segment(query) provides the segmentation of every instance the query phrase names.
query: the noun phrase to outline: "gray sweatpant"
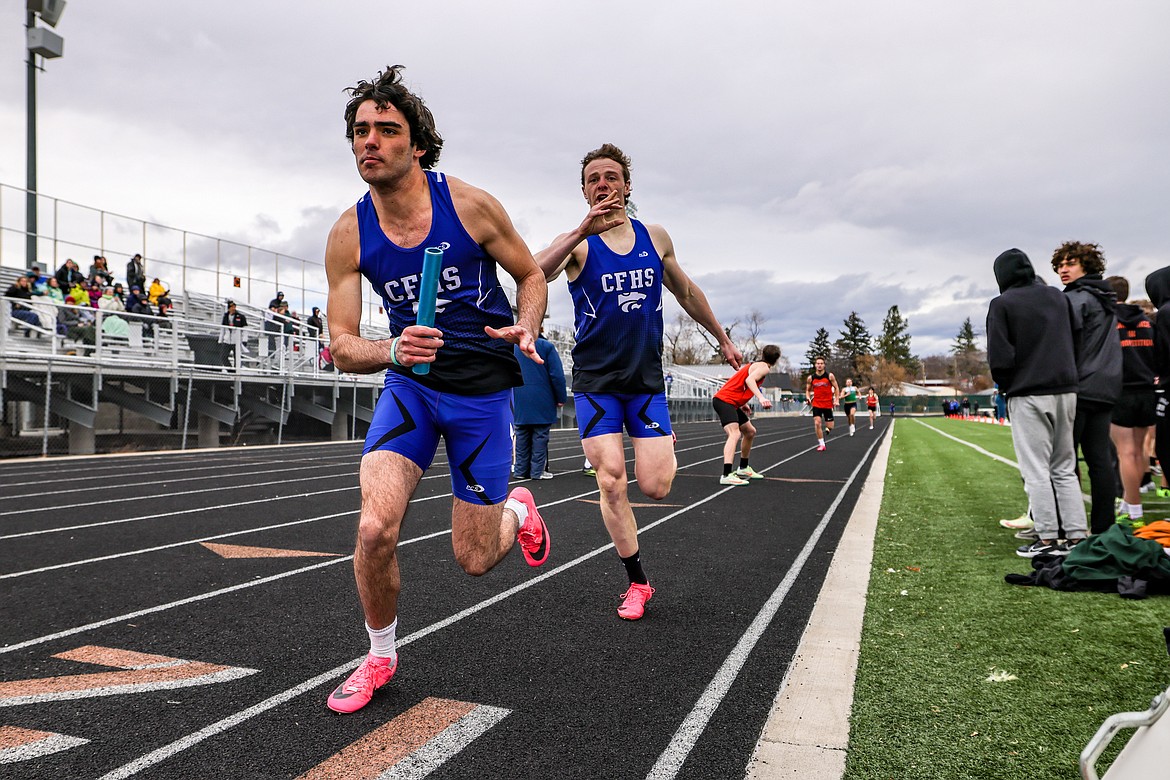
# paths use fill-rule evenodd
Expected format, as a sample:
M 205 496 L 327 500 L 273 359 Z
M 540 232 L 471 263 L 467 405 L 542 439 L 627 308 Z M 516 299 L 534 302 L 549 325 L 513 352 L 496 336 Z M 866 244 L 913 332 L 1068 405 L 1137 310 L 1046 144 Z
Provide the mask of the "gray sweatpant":
M 1076 462 L 1073 433 L 1077 397 L 1075 393 L 1067 394 L 1008 397 L 1008 408 L 1014 447 L 1037 533 L 1042 540 L 1058 538 L 1058 526 L 1063 526 L 1063 536 L 1073 541 L 1088 536 L 1085 507 L 1075 470 Z

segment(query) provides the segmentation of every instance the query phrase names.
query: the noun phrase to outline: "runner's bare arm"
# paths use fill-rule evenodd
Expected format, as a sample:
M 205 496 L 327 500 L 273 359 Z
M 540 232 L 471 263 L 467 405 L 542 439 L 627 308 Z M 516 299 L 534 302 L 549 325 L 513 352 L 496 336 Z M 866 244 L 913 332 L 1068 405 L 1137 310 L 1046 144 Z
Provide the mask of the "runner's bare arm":
M 765 397 L 759 387 L 759 383 L 769 372 L 771 368 L 766 362 L 757 362 L 752 367 L 746 376 L 745 383 L 748 389 L 752 391 L 753 395 L 759 399 L 764 409 L 770 409 L 772 405 L 771 401 Z
M 338 220 L 330 231 L 325 254 L 325 263 L 329 289 L 327 306 L 331 353 L 334 363 L 339 370 L 351 373 L 375 373 L 384 369 L 390 364 L 390 340 L 373 341 L 360 337 L 360 324 L 362 309 L 362 278 L 358 268 L 360 253 L 356 208 L 351 207 Z
M 560 235 L 545 249 L 536 254 L 535 259 L 548 281 L 553 281 L 567 266 L 570 280 L 575 278 L 587 255 L 585 240 L 588 236 L 602 233 L 625 222 L 625 212 L 620 203 L 619 193 L 615 191 L 591 208 L 582 222 L 575 230 Z
M 454 202 L 468 232 L 493 259 L 512 277 L 516 284 L 518 317 L 515 325 L 499 329 L 485 327 L 485 332 L 494 338 L 500 338 L 517 345 L 526 356 L 538 363 L 544 363 L 536 351 L 535 342 L 547 305 L 547 284 L 530 251 L 515 229 L 507 213 L 498 200 L 484 191 L 449 177 Z
M 716 318 L 704 293 L 681 268 L 674 254 L 673 245 L 669 236 L 660 225 L 647 225 L 649 232 L 663 262 L 664 272 L 663 283 L 676 299 L 687 314 L 717 339 L 721 352 L 729 364 L 737 369 L 742 365 L 743 357 L 740 351 L 732 342 Z

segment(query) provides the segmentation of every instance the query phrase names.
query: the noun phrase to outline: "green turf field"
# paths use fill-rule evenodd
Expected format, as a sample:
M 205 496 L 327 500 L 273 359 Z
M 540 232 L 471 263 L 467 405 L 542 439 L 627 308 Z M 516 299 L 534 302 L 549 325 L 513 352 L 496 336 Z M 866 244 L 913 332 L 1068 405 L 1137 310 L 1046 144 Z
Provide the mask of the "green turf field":
M 1019 516 L 1027 507 L 1017 469 L 935 432 L 962 439 L 1004 458 L 1014 460 L 1009 428 L 940 418 L 899 419 L 891 450 L 876 538 L 853 710 L 846 776 L 849 780 L 922 778 L 1020 780 L 1079 778 L 1078 755 L 1106 716 L 1119 711 L 1148 709 L 1151 698 L 1170 684 L 1170 667 L 1161 628 L 1170 624 L 1170 597 L 1127 601 L 1114 594 L 1065 592 L 1005 584 L 1003 574 L 1031 572 L 1030 562 L 1013 554 L 1020 541 L 998 525 L 998 519 Z M 1145 500 L 1147 517 L 1166 518 L 1170 500 Z

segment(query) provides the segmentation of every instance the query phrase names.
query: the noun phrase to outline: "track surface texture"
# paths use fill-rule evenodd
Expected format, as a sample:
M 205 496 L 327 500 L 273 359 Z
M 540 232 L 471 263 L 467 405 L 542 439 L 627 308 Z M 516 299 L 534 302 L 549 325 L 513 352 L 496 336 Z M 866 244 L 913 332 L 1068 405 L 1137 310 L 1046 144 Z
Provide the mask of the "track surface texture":
M 342 717 L 325 708 L 325 699 L 369 648 L 351 569 L 360 496 L 357 479 L 361 445 L 354 442 L 0 464 L 0 776 L 28 778 L 286 778 L 306 776 L 472 778 L 741 778 L 805 626 L 828 566 L 888 422 L 849 437 L 840 424 L 825 453 L 815 453 L 811 417 L 760 419 L 751 464 L 768 478 L 740 488 L 719 485 L 723 433 L 715 422 L 677 426 L 679 472 L 669 497 L 656 504 L 639 493 L 626 447 L 643 563 L 656 592 L 641 621 L 622 621 L 614 612 L 628 581 L 601 522 L 596 483 L 580 472 L 583 457 L 574 431 L 554 431 L 549 454 L 554 480 L 527 481 L 552 532 L 552 555 L 542 568 L 529 568 L 516 548 L 490 574 L 476 579 L 461 572 L 451 551 L 449 470 L 443 449 L 419 486 L 402 529 L 398 673 L 361 712 Z

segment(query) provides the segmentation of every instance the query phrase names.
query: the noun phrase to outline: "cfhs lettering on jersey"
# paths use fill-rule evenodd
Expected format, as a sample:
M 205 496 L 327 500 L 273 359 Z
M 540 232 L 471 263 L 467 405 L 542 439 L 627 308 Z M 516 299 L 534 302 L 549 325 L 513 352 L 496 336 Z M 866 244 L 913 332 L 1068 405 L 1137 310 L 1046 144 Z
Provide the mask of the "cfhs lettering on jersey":
M 393 303 L 401 303 L 405 301 L 415 301 L 418 297 L 418 290 L 421 275 L 416 273 L 386 282 L 384 288 L 386 298 Z M 444 267 L 440 276 L 438 288 L 438 292 L 448 292 L 456 290 L 461 286 L 461 282 L 457 267 L 453 266 Z
M 655 282 L 655 271 L 652 267 L 604 274 L 599 278 L 603 292 L 621 292 L 627 290 L 635 290 L 653 286 Z

